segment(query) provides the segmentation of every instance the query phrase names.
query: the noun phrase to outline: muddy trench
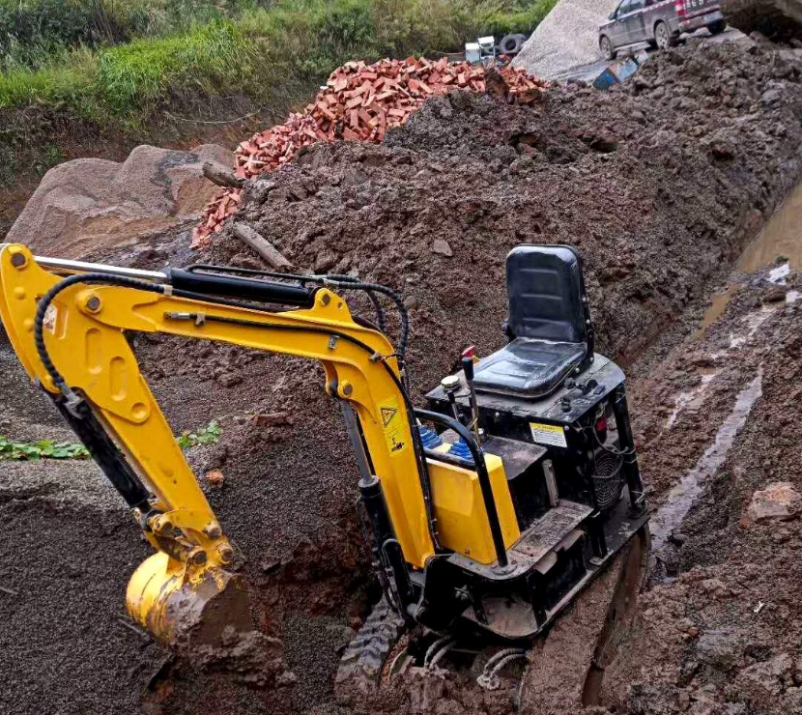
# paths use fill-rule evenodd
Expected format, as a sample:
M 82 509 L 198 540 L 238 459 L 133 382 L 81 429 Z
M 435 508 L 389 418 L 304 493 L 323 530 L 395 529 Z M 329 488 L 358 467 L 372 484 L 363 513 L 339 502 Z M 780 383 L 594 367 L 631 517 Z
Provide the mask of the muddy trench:
M 798 266 L 802 215 L 799 156 L 802 114 L 799 69 L 757 52 L 693 47 L 667 53 L 632 84 L 600 98 L 580 87 L 557 87 L 544 107 L 529 111 L 460 96 L 434 100 L 384 147 L 319 147 L 278 177 L 269 191 L 255 184 L 243 210 L 250 221 L 304 270 L 357 273 L 404 290 L 413 321 L 413 387 L 417 397 L 451 369 L 460 349 L 474 342 L 483 353 L 503 344 L 503 256 L 516 243 L 560 241 L 579 245 L 602 349 L 628 368 L 635 432 L 656 526 L 651 559 L 636 549 L 627 554 L 631 569 L 611 568 L 527 655 L 501 670 L 499 689 L 485 692 L 474 684 L 491 653 L 456 647 L 428 672 L 410 672 L 387 685 L 377 697 L 341 711 L 436 713 L 576 712 L 589 705 L 629 713 L 801 712 L 802 659 L 797 592 L 802 579 L 793 554 L 800 539 L 799 520 L 750 519 L 751 494 L 775 482 L 802 485 L 793 469 L 801 449 L 793 426 L 799 422 Z M 355 468 L 338 412 L 322 397 L 323 371 L 302 361 L 202 343 L 137 335 L 134 342 L 144 372 L 177 432 L 219 419 L 225 431 L 219 444 L 190 449 L 188 457 L 238 552 L 257 601 L 259 629 L 282 641 L 284 665 L 260 680 L 247 658 L 197 667 L 169 655 L 126 619 L 123 594 L 128 577 L 149 549 L 91 464 L 23 465 L 0 462 L 0 511 L 8 530 L 0 551 L 0 647 L 7 656 L 8 686 L 0 694 L 3 712 L 130 713 L 337 712 L 332 682 L 340 655 L 378 596 L 353 510 Z M 55 414 L 27 387 L 0 337 L 0 432 L 17 439 L 69 437 Z M 159 267 L 185 256 L 186 234 L 158 237 L 123 253 L 90 256 L 124 265 Z M 203 260 L 260 267 L 226 235 Z M 760 83 L 774 82 L 784 99 L 772 105 L 763 102 Z M 433 238 L 447 241 L 452 256 L 431 253 Z M 707 71 L 712 60 L 732 68 L 729 78 Z M 601 136 L 612 153 L 589 150 Z M 223 471 L 223 483 L 204 479 L 211 470 Z

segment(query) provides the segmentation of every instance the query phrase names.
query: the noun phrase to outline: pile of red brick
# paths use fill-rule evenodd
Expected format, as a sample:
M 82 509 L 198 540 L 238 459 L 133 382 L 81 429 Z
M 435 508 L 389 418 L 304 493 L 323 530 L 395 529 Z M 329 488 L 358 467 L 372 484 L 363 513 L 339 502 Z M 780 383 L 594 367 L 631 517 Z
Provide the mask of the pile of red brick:
M 293 160 L 299 149 L 319 141 L 351 140 L 381 142 L 387 129 L 401 125 L 429 96 L 459 89 L 481 92 L 488 91 L 505 96 L 508 101 L 524 104 L 534 102 L 547 83 L 528 77 L 524 71 L 507 66 L 500 69 L 491 86 L 486 68 L 465 63 L 451 64 L 445 58 L 435 62 L 411 58 L 404 61 L 384 60 L 372 65 L 361 62 L 350 62 L 337 70 L 328 78 L 327 85 L 302 114 L 292 114 L 286 122 L 257 134 L 240 144 L 236 152 L 236 176 L 248 179 L 273 170 Z M 193 233 L 193 247 L 206 245 L 213 234 L 221 230 L 227 217 L 235 213 L 241 198 L 241 189 L 226 189 L 222 195 L 207 206 L 201 223 Z

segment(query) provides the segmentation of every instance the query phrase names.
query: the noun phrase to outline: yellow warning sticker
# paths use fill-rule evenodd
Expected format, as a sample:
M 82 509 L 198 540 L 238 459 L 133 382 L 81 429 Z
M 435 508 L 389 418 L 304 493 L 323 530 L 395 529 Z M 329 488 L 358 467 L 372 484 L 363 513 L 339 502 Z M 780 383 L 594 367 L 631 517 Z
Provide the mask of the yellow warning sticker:
M 567 448 L 567 443 L 564 430 L 562 426 L 531 422 L 529 424 L 533 440 L 537 444 L 563 448 Z
M 404 434 L 404 421 L 402 417 L 401 409 L 397 397 L 391 397 L 379 403 L 380 413 L 383 428 L 387 446 L 391 454 L 398 454 L 404 451 L 407 447 L 408 436 Z
M 51 303 L 48 307 L 45 312 L 43 323 L 43 327 L 48 330 L 51 334 L 55 335 L 58 316 L 58 309 L 54 303 Z

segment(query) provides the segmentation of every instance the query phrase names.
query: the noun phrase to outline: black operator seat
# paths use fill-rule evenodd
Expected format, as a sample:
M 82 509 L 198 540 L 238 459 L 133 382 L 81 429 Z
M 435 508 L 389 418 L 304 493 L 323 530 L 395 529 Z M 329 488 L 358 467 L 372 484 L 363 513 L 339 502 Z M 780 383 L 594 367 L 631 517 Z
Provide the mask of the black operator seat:
M 506 329 L 511 341 L 508 345 L 480 361 L 475 370 L 475 386 L 478 391 L 530 398 L 545 397 L 555 390 L 567 376 L 578 368 L 582 370 L 592 361 L 594 345 L 593 333 L 579 255 L 569 246 L 545 246 L 527 245 L 514 248 L 507 257 L 507 283 L 509 306 L 509 316 Z

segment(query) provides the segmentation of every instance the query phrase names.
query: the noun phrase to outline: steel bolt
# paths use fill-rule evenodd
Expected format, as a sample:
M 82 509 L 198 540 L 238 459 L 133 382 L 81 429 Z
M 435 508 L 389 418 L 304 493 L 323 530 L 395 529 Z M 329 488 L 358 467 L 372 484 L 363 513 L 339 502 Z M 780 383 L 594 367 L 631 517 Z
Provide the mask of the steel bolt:
M 215 523 L 209 523 L 203 530 L 204 534 L 208 537 L 214 539 L 219 538 L 222 532 L 220 526 Z
M 207 555 L 205 551 L 200 548 L 196 548 L 191 551 L 189 555 L 189 559 L 192 564 L 199 566 L 205 564 L 207 561 Z
M 353 386 L 350 382 L 344 381 L 342 387 L 342 391 L 345 396 L 350 396 L 353 392 Z
M 227 545 L 222 545 L 219 549 L 220 558 L 223 563 L 229 563 L 233 560 L 234 556 L 234 551 L 231 546 L 226 544 Z
M 326 293 L 324 293 L 321 298 L 321 301 L 324 306 L 328 306 L 331 301 L 331 297 L 330 294 Z
M 101 299 L 97 296 L 93 295 L 87 299 L 85 306 L 88 311 L 95 313 L 99 311 L 101 307 Z
M 11 265 L 18 269 L 24 268 L 27 263 L 27 259 L 23 252 L 14 252 L 11 257 Z
M 173 523 L 166 517 L 158 517 L 154 522 L 152 527 L 155 532 L 159 534 L 169 533 L 173 528 Z

